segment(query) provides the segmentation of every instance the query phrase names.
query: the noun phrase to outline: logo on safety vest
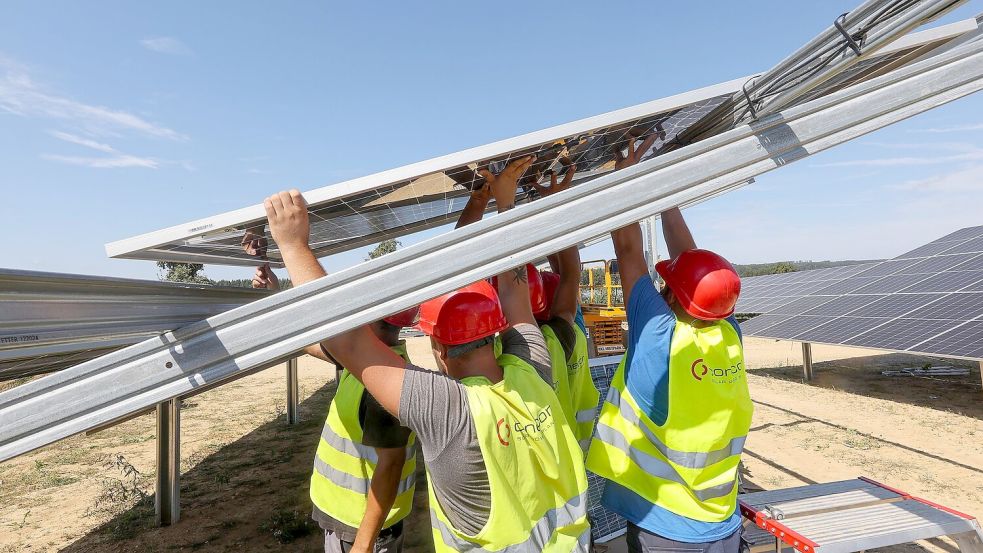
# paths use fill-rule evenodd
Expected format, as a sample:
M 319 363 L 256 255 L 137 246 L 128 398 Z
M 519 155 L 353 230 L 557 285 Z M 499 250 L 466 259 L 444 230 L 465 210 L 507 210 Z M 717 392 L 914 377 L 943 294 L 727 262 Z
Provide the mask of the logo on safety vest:
M 497 421 L 496 430 L 497 428 L 497 436 L 500 442 L 504 446 L 510 445 L 511 430 L 509 426 L 503 417 Z
M 538 441 L 544 439 L 543 432 L 553 427 L 554 423 L 550 405 L 548 405 L 531 420 L 517 421 L 513 423 L 504 418 L 499 419 L 496 424 L 496 431 L 499 442 L 504 446 L 510 445 L 513 435 L 519 440 L 522 441 L 529 439 Z
M 739 374 L 743 369 L 743 364 L 739 362 L 726 368 L 714 368 L 707 366 L 703 358 L 699 358 L 694 361 L 691 366 L 691 375 L 698 381 L 702 381 L 709 375 L 709 379 L 712 383 L 719 384 L 733 384 L 737 379 Z

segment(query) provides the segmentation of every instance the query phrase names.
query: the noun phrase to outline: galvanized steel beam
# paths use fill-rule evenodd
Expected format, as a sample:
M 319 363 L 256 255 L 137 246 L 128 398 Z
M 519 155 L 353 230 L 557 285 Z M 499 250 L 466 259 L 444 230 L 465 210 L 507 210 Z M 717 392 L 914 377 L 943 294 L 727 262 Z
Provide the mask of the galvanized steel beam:
M 307 345 L 378 319 L 464 285 L 700 197 L 706 196 L 765 172 L 972 93 L 983 88 L 983 44 L 971 43 L 939 56 L 705 140 L 538 201 L 261 300 L 0 394 L 0 461 L 163 401 L 189 393 L 199 387 L 225 381 L 290 357 Z
M 54 273 L 0 269 L 0 361 L 0 380 L 53 371 L 78 364 L 120 348 L 229 310 L 268 295 L 267 291 L 240 288 Z

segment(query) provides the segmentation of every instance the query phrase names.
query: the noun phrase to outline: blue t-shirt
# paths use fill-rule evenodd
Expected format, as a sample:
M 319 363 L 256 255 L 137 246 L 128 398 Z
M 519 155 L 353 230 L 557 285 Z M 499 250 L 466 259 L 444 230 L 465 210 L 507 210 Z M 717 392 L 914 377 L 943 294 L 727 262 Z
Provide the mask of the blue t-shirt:
M 587 331 L 582 311 L 580 305 L 578 304 L 576 312 L 574 321 L 584 334 L 587 335 Z
M 642 410 L 658 425 L 664 424 L 668 417 L 669 395 L 669 360 L 670 346 L 676 323 L 676 316 L 660 294 L 650 278 L 643 276 L 632 287 L 627 308 L 629 334 L 626 367 L 626 386 Z M 741 517 L 737 509 L 729 519 L 718 523 L 698 521 L 679 515 L 653 504 L 639 495 L 613 481 L 607 481 L 602 500 L 603 504 L 646 531 L 677 541 L 692 543 L 705 543 L 725 538 L 741 527 Z M 740 335 L 740 328 L 735 319 L 729 317 L 730 322 Z

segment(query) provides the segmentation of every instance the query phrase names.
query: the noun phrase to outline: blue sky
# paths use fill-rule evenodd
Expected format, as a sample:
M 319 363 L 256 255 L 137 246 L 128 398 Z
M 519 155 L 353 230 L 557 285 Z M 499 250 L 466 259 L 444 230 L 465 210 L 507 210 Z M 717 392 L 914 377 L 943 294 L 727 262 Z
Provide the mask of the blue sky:
M 767 69 L 860 1 L 795 2 L 749 0 L 745 2 L 561 2 L 464 3 L 206 2 L 7 2 L 0 12 L 0 192 L 0 220 L 8 248 L 0 265 L 11 268 L 149 278 L 157 276 L 153 262 L 107 259 L 104 243 L 255 203 L 274 190 L 291 187 L 306 190 Z M 759 178 L 756 184 L 686 211 L 698 243 L 740 262 L 891 257 L 958 228 L 983 222 L 983 96 L 978 94 Z M 329 272 L 362 260 L 365 249 L 327 259 Z M 207 266 L 211 278 L 248 278 L 249 269 Z M 982 11 L 978 0 L 943 19 L 942 24 Z M 611 247 L 600 244 L 584 255 L 607 258 Z

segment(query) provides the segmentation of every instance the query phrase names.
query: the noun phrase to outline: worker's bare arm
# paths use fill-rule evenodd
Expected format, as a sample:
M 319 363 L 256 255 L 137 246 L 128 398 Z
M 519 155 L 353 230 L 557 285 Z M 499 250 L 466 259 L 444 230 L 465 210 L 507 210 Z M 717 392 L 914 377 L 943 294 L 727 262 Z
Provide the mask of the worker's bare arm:
M 405 448 L 375 448 L 378 461 L 372 477 L 367 497 L 367 508 L 360 524 L 350 553 L 370 553 L 374 551 L 375 542 L 392 507 L 398 494 L 398 487 L 405 461 L 406 452 Z
M 674 258 L 683 252 L 697 247 L 690 231 L 678 207 L 663 212 L 660 217 L 662 221 L 663 233 L 670 258 Z
M 649 277 L 648 267 L 643 253 L 641 229 L 638 223 L 633 223 L 611 232 L 620 273 L 625 305 L 628 305 L 630 293 L 636 282 L 642 277 Z
M 505 272 L 498 276 L 498 292 L 503 311 L 510 326 L 524 323 L 536 325 L 530 303 L 526 269 L 522 266 Z M 491 190 L 496 202 L 499 213 L 515 208 L 515 198 L 518 180 L 528 169 L 534 159 L 532 155 L 512 161 L 499 175 L 492 175 L 487 169 L 481 172 Z
M 625 305 L 628 305 L 630 292 L 635 283 L 643 276 L 647 278 L 649 274 L 648 267 L 644 257 L 641 229 L 637 222 L 615 230 L 611 234 L 618 262 L 624 296 Z M 635 149 L 635 140 L 629 140 L 626 154 L 616 153 L 615 169 L 620 170 L 636 164 L 644 153 L 650 148 L 657 136 L 653 135 L 645 139 L 639 147 Z
M 551 268 L 560 275 L 560 280 L 552 300 L 551 315 L 566 320 L 571 323 L 574 321 L 579 303 L 580 267 L 580 254 L 576 245 L 549 256 Z M 545 197 L 565 190 L 570 187 L 576 170 L 576 164 L 570 164 L 566 168 L 563 180 L 558 182 L 556 173 L 551 174 L 550 188 L 540 187 L 538 183 L 534 185 L 539 193 Z
M 491 197 L 491 188 L 486 181 L 480 188 L 473 190 L 467 203 L 460 216 L 455 228 L 459 228 L 463 226 L 477 222 L 481 220 L 487 207 L 487 205 Z
M 332 356 L 362 382 L 369 391 L 387 411 L 398 416 L 399 405 L 405 362 L 381 342 L 367 326 L 363 326 L 323 342 Z M 297 189 L 272 195 L 264 201 L 271 233 L 279 248 L 290 277 L 296 286 L 324 277 L 326 273 L 309 247 L 309 221 L 306 203 Z

